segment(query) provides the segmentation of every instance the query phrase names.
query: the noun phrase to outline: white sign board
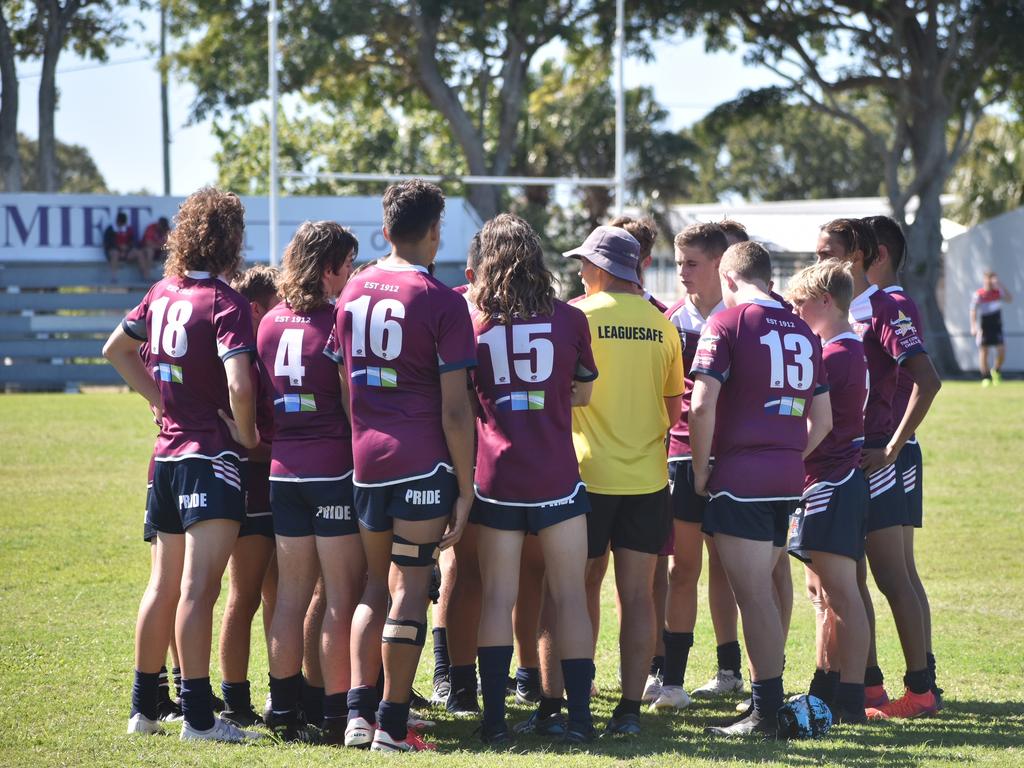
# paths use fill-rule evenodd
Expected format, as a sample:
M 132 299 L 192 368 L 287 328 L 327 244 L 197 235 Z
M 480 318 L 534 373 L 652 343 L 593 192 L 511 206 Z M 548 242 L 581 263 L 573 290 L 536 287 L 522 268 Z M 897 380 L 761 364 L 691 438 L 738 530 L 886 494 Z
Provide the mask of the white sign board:
M 183 198 L 152 196 L 29 194 L 0 194 L 0 261 L 17 262 L 57 261 L 62 262 L 100 262 L 105 260 L 102 247 L 104 231 L 119 212 L 124 212 L 139 238 L 148 225 L 162 216 L 172 220 Z M 279 245 L 282 251 L 299 225 L 306 220 L 334 220 L 353 230 L 359 241 L 359 261 L 383 256 L 390 250 L 381 233 L 381 205 L 379 197 L 284 197 L 279 199 Z M 468 245 L 481 224 L 475 212 L 463 198 L 448 198 L 442 226 L 442 239 L 437 261 L 449 263 L 465 263 Z M 245 255 L 246 262 L 268 262 L 269 253 L 268 200 L 264 197 L 242 197 L 246 210 Z

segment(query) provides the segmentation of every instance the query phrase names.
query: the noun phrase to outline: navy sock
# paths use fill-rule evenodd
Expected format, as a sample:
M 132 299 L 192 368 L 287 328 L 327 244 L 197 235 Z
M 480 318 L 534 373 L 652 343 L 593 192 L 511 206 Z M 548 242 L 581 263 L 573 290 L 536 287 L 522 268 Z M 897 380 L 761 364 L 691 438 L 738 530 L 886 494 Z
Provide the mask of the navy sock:
M 476 668 L 475 663 L 467 665 L 454 665 L 450 667 L 450 676 L 451 688 L 453 692 L 470 691 L 475 694 L 477 690 Z M 508 665 L 505 666 L 505 679 L 507 681 Z
M 929 651 L 926 655 L 927 668 L 931 677 L 931 682 L 933 689 L 936 685 L 936 665 L 935 656 Z
M 776 721 L 778 711 L 784 702 L 783 689 L 783 678 L 778 677 L 752 682 L 751 687 L 754 710 L 756 714 L 772 723 Z
M 682 686 L 688 661 L 688 655 L 693 643 L 693 632 L 679 633 L 664 630 L 663 635 L 665 650 L 665 660 L 663 684 L 667 686 Z
M 409 704 L 382 701 L 378 709 L 377 716 L 378 727 L 385 731 L 395 740 L 403 740 L 407 737 L 408 728 Z
M 513 654 L 513 645 L 505 646 L 490 646 L 478 648 L 481 687 L 483 702 L 483 721 L 485 726 L 493 730 L 503 725 L 505 718 L 505 698 L 508 674 Z
M 665 660 L 665 656 L 659 656 L 657 655 L 652 658 L 649 674 L 655 676 L 663 675 Z
M 169 693 L 169 676 L 166 666 L 161 666 L 159 673 L 159 696 L 161 700 L 170 698 Z
M 515 678 L 519 685 L 528 689 L 539 689 L 540 683 L 540 670 L 536 668 L 525 667 L 519 666 L 516 671 Z M 482 667 L 481 668 L 481 680 L 483 676 Z
M 172 677 L 176 693 L 179 698 L 181 697 L 182 689 L 182 676 L 180 667 L 172 667 Z
M 432 629 L 434 661 L 434 668 L 433 679 L 435 683 L 449 676 L 450 660 L 448 652 L 446 628 L 441 627 Z
M 623 696 L 613 711 L 613 717 L 619 717 L 628 714 L 633 714 L 639 716 L 640 712 L 641 701 L 627 699 Z
M 301 695 L 302 709 L 304 713 L 306 722 L 313 725 L 318 725 L 322 722 L 324 715 L 324 702 L 325 690 L 323 687 L 310 685 L 307 680 L 303 676 Z
M 159 686 L 160 673 L 143 673 L 136 670 L 134 674 L 134 680 L 132 690 L 130 715 L 139 713 L 151 720 L 156 720 L 158 716 Z
M 360 717 L 371 723 L 375 723 L 377 706 L 380 699 L 374 686 L 359 686 L 350 689 L 347 696 L 348 716 L 350 720 L 356 717 Z
M 587 730 L 592 727 L 592 717 L 590 707 L 590 691 L 595 672 L 595 667 L 593 662 L 590 658 L 561 660 L 561 666 L 567 698 L 568 719 L 571 724 L 583 726 Z
M 837 688 L 835 708 L 840 712 L 855 713 L 862 713 L 865 707 L 865 696 L 863 684 L 850 683 L 844 683 L 840 682 Z
M 214 726 L 214 715 L 212 705 L 212 691 L 209 677 L 182 679 L 181 700 L 182 711 L 184 720 L 194 729 L 204 731 L 208 730 Z
M 740 646 L 738 640 L 718 645 L 717 649 L 718 668 L 721 670 L 727 670 L 732 671 L 735 675 L 740 676 L 741 658 Z
M 560 713 L 562 708 L 563 702 L 561 698 L 542 697 L 539 704 L 538 710 L 541 717 L 548 717 Z
M 931 690 L 932 684 L 931 676 L 927 668 L 910 672 L 909 670 L 904 677 L 904 681 L 907 687 L 915 694 L 923 694 Z
M 868 687 L 883 685 L 884 681 L 883 675 L 879 666 L 867 666 L 865 674 L 865 686 Z
M 226 709 L 233 712 L 244 712 L 252 709 L 250 689 L 250 682 L 248 680 L 237 683 L 221 682 L 221 689 Z
M 302 694 L 302 677 L 300 673 L 289 677 L 279 679 L 269 675 L 269 684 L 271 699 L 271 706 L 274 714 L 282 716 L 292 713 L 297 714 Z
M 839 673 L 834 671 L 825 672 L 823 669 L 816 669 L 811 683 L 808 690 L 809 695 L 815 696 L 831 707 L 834 703 L 839 683 Z
M 334 720 L 338 720 L 347 718 L 348 711 L 347 698 L 348 691 L 325 695 L 323 699 L 323 720 L 325 724 L 329 721 Z

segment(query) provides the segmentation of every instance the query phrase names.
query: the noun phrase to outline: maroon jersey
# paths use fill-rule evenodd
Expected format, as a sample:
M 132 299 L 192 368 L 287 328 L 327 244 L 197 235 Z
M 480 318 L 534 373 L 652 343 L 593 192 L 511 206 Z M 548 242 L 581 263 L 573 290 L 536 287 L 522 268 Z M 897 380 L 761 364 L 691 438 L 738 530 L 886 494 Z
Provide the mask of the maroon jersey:
M 716 412 L 715 461 L 708 487 L 713 495 L 724 494 L 742 500 L 778 500 L 799 498 L 803 489 L 804 471 L 802 453 L 807 443 L 807 416 L 814 396 L 829 389 L 822 372 L 820 341 L 802 320 L 767 297 L 722 310 L 709 318 L 699 340 L 691 373 L 708 375 L 723 382 Z
M 864 409 L 868 392 L 867 367 L 863 344 L 855 333 L 845 332 L 822 343 L 822 362 L 828 383 L 833 423 L 833 429 L 805 460 L 805 490 L 820 482 L 838 483 L 860 466 L 861 449 L 864 441 Z
M 463 285 L 457 286 L 452 289 L 454 292 L 460 295 L 465 295 L 470 289 L 471 285 L 467 283 Z
M 573 381 L 592 381 L 597 377 L 587 317 L 577 309 L 556 300 L 552 315 L 515 319 L 505 326 L 474 312 L 478 365 L 472 376 L 481 407 L 477 424 L 476 495 L 485 501 L 522 506 L 537 506 L 569 500 L 582 486 L 572 438 L 571 394 Z
M 854 330 L 863 341 L 870 379 L 870 386 L 865 414 L 865 442 L 870 447 L 876 447 L 890 438 L 899 422 L 894 407 L 900 365 L 909 357 L 925 350 L 914 321 L 889 294 L 873 285 L 851 302 L 849 318 Z
M 914 383 L 913 379 L 906 371 L 900 368 L 893 403 L 894 430 L 899 426 L 905 413 Z M 911 319 L 913 325 L 919 333 L 923 333 L 923 326 L 916 303 L 911 299 L 902 286 L 895 285 L 884 288 L 884 291 L 894 299 L 902 312 Z
M 329 304 L 305 314 L 297 313 L 285 302 L 280 302 L 261 319 L 257 340 L 259 356 L 272 390 L 275 432 L 271 450 L 271 479 L 277 481 L 319 481 L 340 479 L 352 473 L 351 433 L 342 405 L 337 365 L 323 354 L 334 327 L 334 306 Z
M 665 304 L 661 302 L 648 291 L 644 290 L 643 294 L 644 298 L 656 308 L 660 313 L 665 314 L 669 308 Z
M 476 366 L 475 340 L 466 301 L 419 266 L 395 266 L 376 264 L 350 280 L 339 299 L 335 319 L 335 339 L 325 351 L 329 357 L 343 365 L 349 380 L 353 438 L 354 484 L 364 486 L 388 485 L 430 475 L 440 467 L 451 468 L 451 460 L 442 428 L 440 374 Z
M 664 312 L 679 332 L 682 345 L 684 368 L 686 374 L 681 416 L 677 423 L 670 428 L 668 456 L 668 462 L 690 460 L 691 452 L 689 438 L 688 415 L 692 393 L 693 383 L 690 372 L 700 336 L 707 321 L 700 313 L 688 295 Z M 712 310 L 709 317 L 724 309 L 724 304 L 720 302 Z
M 212 278 L 205 272 L 189 272 L 186 276 L 165 278 L 153 285 L 140 304 L 130 311 L 121 325 L 130 337 L 149 343 L 149 361 L 161 394 L 164 416 L 155 449 L 156 461 L 169 461 L 192 457 L 213 458 L 226 454 L 243 457 L 246 451 L 231 438 L 227 427 L 218 415 L 218 408 L 230 413 L 226 374 L 222 362 L 238 354 L 251 354 L 255 348 L 249 302 L 220 278 Z

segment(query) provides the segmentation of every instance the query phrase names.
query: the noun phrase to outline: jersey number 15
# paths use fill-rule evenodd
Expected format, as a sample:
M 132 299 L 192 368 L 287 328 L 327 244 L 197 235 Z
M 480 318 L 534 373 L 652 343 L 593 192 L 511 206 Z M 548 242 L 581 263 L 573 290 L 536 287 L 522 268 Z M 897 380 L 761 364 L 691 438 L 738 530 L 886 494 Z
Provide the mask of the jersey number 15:
M 517 378 L 523 382 L 531 383 L 542 382 L 550 378 L 553 368 L 554 347 L 551 340 L 540 336 L 542 334 L 551 334 L 551 323 L 512 325 L 512 353 L 521 357 L 510 360 L 507 343 L 506 326 L 497 325 L 478 337 L 478 343 L 488 347 L 494 378 L 496 384 L 511 384 L 510 361 Z

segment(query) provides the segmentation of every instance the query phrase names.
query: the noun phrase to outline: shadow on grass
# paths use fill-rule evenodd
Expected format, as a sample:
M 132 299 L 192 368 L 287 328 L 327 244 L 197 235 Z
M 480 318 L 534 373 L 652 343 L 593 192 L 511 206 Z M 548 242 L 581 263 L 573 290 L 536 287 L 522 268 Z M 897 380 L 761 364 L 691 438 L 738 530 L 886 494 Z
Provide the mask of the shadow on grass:
M 728 715 L 728 710 L 697 707 L 675 716 L 643 715 L 643 736 L 635 740 L 597 740 L 583 749 L 563 748 L 539 737 L 520 737 L 514 752 L 526 756 L 533 753 L 601 756 L 619 760 L 662 757 L 671 760 L 686 756 L 688 762 L 729 760 L 763 762 L 776 761 L 790 765 L 817 765 L 828 763 L 867 768 L 884 765 L 888 768 L 906 768 L 937 760 L 971 760 L 963 754 L 965 749 L 1024 749 L 1024 713 L 1019 702 L 950 701 L 937 716 L 906 721 L 877 722 L 861 726 L 838 726 L 824 739 L 774 742 L 719 739 L 703 734 L 703 728 Z M 476 753 L 490 752 L 473 734 L 469 722 L 439 725 L 436 736 L 440 749 Z

